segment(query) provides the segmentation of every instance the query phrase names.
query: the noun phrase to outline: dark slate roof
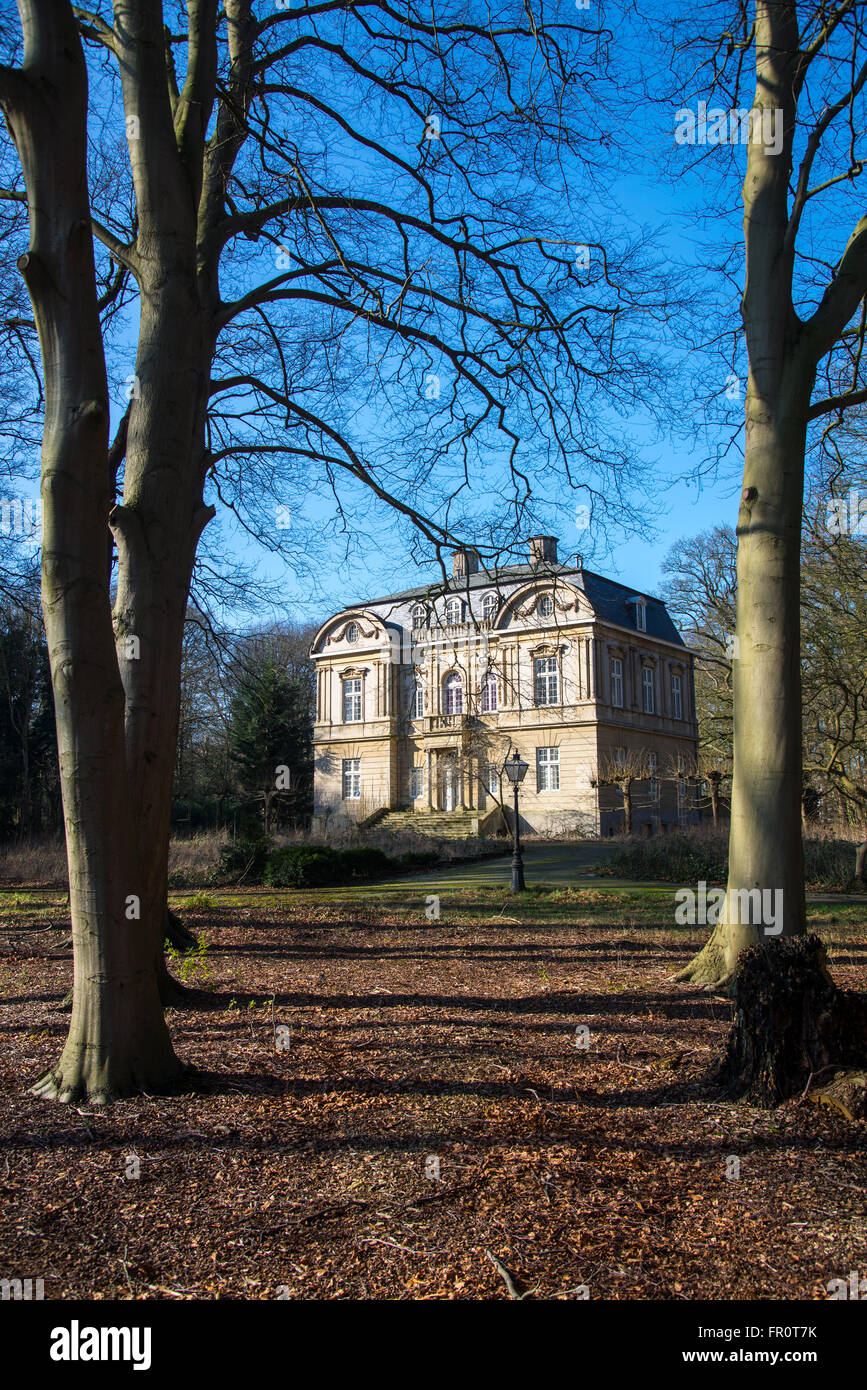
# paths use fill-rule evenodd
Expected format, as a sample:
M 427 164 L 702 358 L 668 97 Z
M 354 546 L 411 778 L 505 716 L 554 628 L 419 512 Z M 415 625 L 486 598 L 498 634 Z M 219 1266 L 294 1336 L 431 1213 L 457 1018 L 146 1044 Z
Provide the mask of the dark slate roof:
M 635 608 L 626 601 L 635 596 L 644 597 L 647 601 L 646 613 L 647 635 L 684 646 L 683 639 L 662 601 L 635 590 L 631 590 L 616 582 L 591 572 L 582 571 L 584 591 L 597 615 L 605 621 L 622 626 L 635 627 Z
M 383 597 L 367 599 L 352 608 L 370 608 L 480 589 L 496 589 L 498 585 L 518 583 L 540 577 L 562 577 L 584 592 L 597 617 L 620 627 L 635 628 L 635 607 L 627 601 L 635 597 L 643 597 L 646 601 L 647 635 L 679 645 L 684 646 L 682 637 L 661 600 L 587 570 L 542 561 L 539 565 L 519 565 L 500 568 L 487 573 L 482 571 L 466 576 L 451 577 L 444 583 L 440 580 Z

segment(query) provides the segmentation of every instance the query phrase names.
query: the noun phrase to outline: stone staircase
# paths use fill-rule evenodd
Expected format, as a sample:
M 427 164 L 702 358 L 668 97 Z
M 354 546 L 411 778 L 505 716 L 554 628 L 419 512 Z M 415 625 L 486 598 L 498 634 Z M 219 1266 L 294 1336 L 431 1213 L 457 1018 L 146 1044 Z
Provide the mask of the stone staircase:
M 457 810 L 452 812 L 438 811 L 420 812 L 409 810 L 390 810 L 376 819 L 376 828 L 396 832 L 409 829 L 421 834 L 439 838 L 454 839 L 476 835 L 492 834 L 502 822 L 497 808 L 492 811 Z

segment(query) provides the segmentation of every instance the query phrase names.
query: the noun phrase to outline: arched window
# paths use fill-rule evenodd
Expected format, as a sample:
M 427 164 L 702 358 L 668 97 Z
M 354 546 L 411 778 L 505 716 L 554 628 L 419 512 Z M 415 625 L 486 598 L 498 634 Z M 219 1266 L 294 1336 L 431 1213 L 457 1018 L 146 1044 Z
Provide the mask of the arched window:
M 490 593 L 484 596 L 482 608 L 483 621 L 493 622 L 496 616 L 498 605 L 498 600 L 496 594 Z
M 415 604 L 411 611 L 411 621 L 413 629 L 424 628 L 426 619 L 426 612 L 423 604 Z
M 421 682 L 416 681 L 411 691 L 410 708 L 410 718 L 417 719 L 424 717 L 424 690 Z
M 554 605 L 551 596 L 547 594 L 543 594 L 539 599 L 538 604 L 538 611 L 540 616 L 544 618 L 550 617 L 554 611 Z
M 444 711 L 446 715 L 457 715 L 463 713 L 463 683 L 461 674 L 454 672 L 446 677 L 443 687 L 444 695 Z
M 483 680 L 481 705 L 483 713 L 496 712 L 498 708 L 498 689 L 497 676 L 492 672 L 488 672 Z
M 459 625 L 462 620 L 462 602 L 458 599 L 449 599 L 446 605 L 445 614 L 446 626 L 452 626 Z

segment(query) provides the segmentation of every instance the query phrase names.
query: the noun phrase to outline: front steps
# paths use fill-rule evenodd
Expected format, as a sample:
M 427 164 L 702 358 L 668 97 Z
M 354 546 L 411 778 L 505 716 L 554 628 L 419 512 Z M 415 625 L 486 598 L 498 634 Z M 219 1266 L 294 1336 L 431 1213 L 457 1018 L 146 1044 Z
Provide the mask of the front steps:
M 376 828 L 394 832 L 413 830 L 420 834 L 443 839 L 456 839 L 476 835 L 493 834 L 502 823 L 498 808 L 494 807 L 493 811 L 461 810 L 451 812 L 433 811 L 390 810 L 376 817 Z

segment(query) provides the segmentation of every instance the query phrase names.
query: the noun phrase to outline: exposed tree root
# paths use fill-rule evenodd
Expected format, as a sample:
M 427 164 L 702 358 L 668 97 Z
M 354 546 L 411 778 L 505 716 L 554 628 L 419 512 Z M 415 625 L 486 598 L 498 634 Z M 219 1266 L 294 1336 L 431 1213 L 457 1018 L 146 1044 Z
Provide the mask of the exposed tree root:
M 41 1074 L 30 1088 L 34 1096 L 70 1104 L 84 1100 L 90 1105 L 106 1105 L 115 1100 L 145 1092 L 149 1094 L 172 1094 L 185 1087 L 184 1072 L 178 1063 L 176 1067 L 148 1069 L 131 1068 L 122 1072 L 116 1068 L 107 1067 L 98 1075 L 81 1067 L 65 1063 L 62 1058 L 57 1065 Z
M 195 997 L 196 991 L 190 989 L 175 978 L 169 971 L 164 959 L 161 955 L 158 967 L 158 985 L 160 1001 L 164 1007 L 182 1008 L 190 1005 Z
M 674 977 L 677 982 L 687 982 L 703 986 L 708 993 L 715 993 L 729 997 L 733 997 L 735 977 L 741 951 L 757 945 L 761 939 L 755 928 L 747 925 L 733 925 L 721 921 L 715 927 L 709 939 L 689 964 Z
M 828 972 L 826 950 L 818 936 L 774 939 L 742 953 L 733 992 L 737 1014 L 715 1077 L 732 1093 L 767 1109 L 805 1091 L 817 1074 L 856 1069 L 863 1078 L 867 1049 L 867 995 L 837 988 Z M 823 1094 L 835 1097 L 824 1102 L 843 1109 L 841 1077 L 837 1076 L 811 1098 L 820 1102 Z
M 178 951 L 185 952 L 195 950 L 198 945 L 198 938 L 191 932 L 174 912 L 167 908 L 164 935 L 164 941 L 170 944 Z

